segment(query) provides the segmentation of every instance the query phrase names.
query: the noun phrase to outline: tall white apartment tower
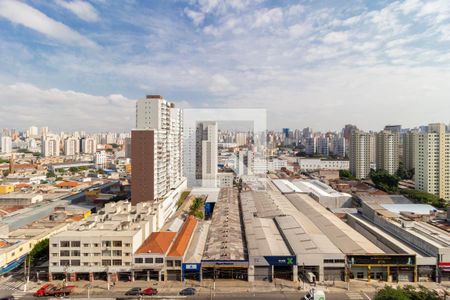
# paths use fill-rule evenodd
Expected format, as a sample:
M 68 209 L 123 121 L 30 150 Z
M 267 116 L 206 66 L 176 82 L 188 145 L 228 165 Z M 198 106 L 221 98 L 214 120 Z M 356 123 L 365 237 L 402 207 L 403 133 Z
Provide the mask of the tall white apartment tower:
M 376 134 L 376 166 L 377 170 L 386 170 L 389 174 L 394 175 L 397 171 L 399 167 L 399 150 L 400 152 L 399 143 L 399 133 L 388 130 L 384 130 Z
M 74 156 L 79 154 L 80 152 L 80 148 L 79 139 L 74 137 L 68 137 L 64 142 L 64 154 L 67 156 Z
M 134 142 L 132 136 L 131 150 L 132 156 L 132 195 L 133 193 L 133 183 L 135 188 L 135 195 L 143 194 L 140 192 L 145 185 L 153 184 L 153 188 L 151 200 L 164 197 L 171 189 L 175 189 L 184 181 L 183 172 L 183 131 L 182 110 L 175 108 L 174 104 L 165 100 L 161 95 L 149 95 L 144 99 L 138 100 L 136 106 L 136 133 Z M 150 130 L 154 132 L 145 136 L 147 143 L 153 149 L 145 149 L 147 157 L 142 157 L 143 153 L 139 153 L 139 149 L 138 130 Z M 139 168 L 139 166 L 134 173 L 135 168 L 133 164 L 142 161 L 151 159 L 152 170 Z M 150 182 L 139 182 L 140 178 L 152 178 Z M 138 173 L 146 174 L 150 176 L 139 176 Z M 136 199 L 131 200 L 141 202 L 144 200 Z
M 417 145 L 415 148 L 416 157 L 415 172 L 415 179 L 416 189 L 422 191 L 430 193 L 448 201 L 450 201 L 450 133 L 446 132 L 446 124 L 435 123 L 428 126 L 428 132 L 418 134 L 417 139 Z
M 1 136 L 1 141 L 0 145 L 1 147 L 0 152 L 3 153 L 8 154 L 12 152 L 12 140 L 10 136 Z
M 48 134 L 44 137 L 42 137 L 41 142 L 41 153 L 44 157 L 55 156 L 59 156 L 60 154 L 60 139 L 58 135 L 52 134 Z
M 367 178 L 370 171 L 370 144 L 371 134 L 356 129 L 351 131 L 349 152 L 350 156 L 350 170 L 353 175 L 358 179 Z
M 86 137 L 81 140 L 81 152 L 85 154 L 95 154 L 97 149 L 97 142 L 95 138 L 90 137 Z
M 214 121 L 206 121 L 197 123 L 196 132 L 196 176 L 197 182 L 201 182 L 202 187 L 217 187 L 218 185 L 217 181 L 218 147 L 218 124 Z

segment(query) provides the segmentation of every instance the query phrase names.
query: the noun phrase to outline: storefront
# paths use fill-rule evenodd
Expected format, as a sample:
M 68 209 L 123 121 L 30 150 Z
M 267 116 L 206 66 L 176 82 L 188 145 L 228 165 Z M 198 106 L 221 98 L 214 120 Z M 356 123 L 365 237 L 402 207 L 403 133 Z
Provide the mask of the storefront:
M 201 265 L 202 269 L 202 279 L 211 279 L 215 280 L 220 279 L 232 279 L 243 280 L 247 281 L 248 277 L 248 261 L 240 260 L 226 260 L 222 261 L 202 261 Z
M 201 281 L 201 264 L 199 263 L 183 263 L 182 266 L 182 272 L 181 277 L 182 281 L 187 280 L 192 280 Z
M 417 271 L 415 255 L 374 254 L 372 255 L 348 255 L 347 258 L 349 273 L 348 275 L 350 279 L 387 281 L 402 282 L 417 282 Z
M 438 265 L 438 280 L 439 282 L 446 281 L 450 281 L 450 262 L 439 262 Z

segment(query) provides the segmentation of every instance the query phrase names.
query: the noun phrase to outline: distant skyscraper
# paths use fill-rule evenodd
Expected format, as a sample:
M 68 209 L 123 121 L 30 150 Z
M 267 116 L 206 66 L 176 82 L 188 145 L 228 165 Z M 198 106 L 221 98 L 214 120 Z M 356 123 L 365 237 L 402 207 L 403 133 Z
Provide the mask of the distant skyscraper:
M 39 136 L 38 127 L 34 126 L 32 126 L 28 129 L 27 133 L 28 137 L 37 137 Z
M 136 124 L 137 130 L 133 130 L 131 140 L 132 182 L 132 204 L 136 203 L 161 199 L 173 189 L 177 188 L 185 180 L 182 173 L 183 167 L 183 162 L 182 155 L 183 147 L 182 112 L 175 108 L 174 104 L 167 101 L 158 95 L 150 95 L 145 98 L 137 101 L 136 110 Z
M 305 139 L 305 153 L 308 155 L 314 155 L 317 151 L 317 138 L 313 137 L 309 137 Z
M 1 141 L 0 145 L 1 147 L 0 151 L 1 153 L 10 154 L 12 151 L 12 140 L 10 136 L 1 136 Z
M 388 130 L 384 130 L 376 134 L 376 156 L 377 154 L 376 162 L 376 166 L 377 170 L 384 170 L 393 175 L 397 172 L 399 165 L 399 131 L 395 132 Z
M 350 156 L 350 170 L 353 175 L 358 179 L 362 179 L 367 178 L 370 171 L 370 142 L 371 134 L 358 130 L 352 130 L 350 138 L 350 150 L 349 148 Z
M 325 156 L 329 156 L 329 139 L 326 137 L 322 137 L 324 136 L 317 138 L 317 153 L 320 155 Z
M 52 134 L 47 134 L 46 136 L 42 138 L 41 143 L 41 154 L 45 157 L 55 156 L 59 156 L 60 154 L 60 138 L 58 135 Z
M 415 180 L 417 190 L 424 191 L 436 195 L 445 200 L 450 201 L 450 133 L 446 132 L 446 124 L 429 124 L 427 133 L 419 133 L 418 136 L 415 151 L 416 155 Z
M 218 126 L 217 122 L 209 121 L 199 122 L 196 129 L 196 178 L 198 183 L 201 179 L 201 185 L 204 187 L 217 187 L 218 159 Z

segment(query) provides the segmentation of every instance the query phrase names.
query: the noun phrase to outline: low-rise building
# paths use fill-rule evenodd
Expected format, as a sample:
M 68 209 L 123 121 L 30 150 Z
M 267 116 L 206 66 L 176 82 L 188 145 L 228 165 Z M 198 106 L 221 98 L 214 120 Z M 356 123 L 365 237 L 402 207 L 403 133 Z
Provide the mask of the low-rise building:
M 298 158 L 298 163 L 301 171 L 307 171 L 330 170 L 349 170 L 349 161 L 347 160 L 333 160 L 329 159 L 311 158 Z

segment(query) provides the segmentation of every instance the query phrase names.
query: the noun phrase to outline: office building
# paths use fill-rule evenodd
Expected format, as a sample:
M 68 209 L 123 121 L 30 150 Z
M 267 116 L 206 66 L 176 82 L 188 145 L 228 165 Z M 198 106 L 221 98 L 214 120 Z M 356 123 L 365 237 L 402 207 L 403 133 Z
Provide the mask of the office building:
M 415 173 L 416 189 L 433 194 L 450 202 L 450 134 L 446 130 L 446 125 L 437 123 L 428 125 L 428 132 L 418 134 L 417 141 L 417 146 L 415 150 L 416 156 Z
M 384 130 L 376 134 L 376 164 L 377 170 L 384 170 L 393 175 L 397 172 L 399 165 L 399 133 L 388 130 Z
M 350 140 L 350 150 L 349 148 L 350 156 L 350 170 L 353 175 L 358 179 L 367 178 L 370 171 L 370 150 L 371 146 L 370 144 L 371 134 L 369 133 L 358 130 L 352 130 Z

